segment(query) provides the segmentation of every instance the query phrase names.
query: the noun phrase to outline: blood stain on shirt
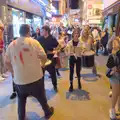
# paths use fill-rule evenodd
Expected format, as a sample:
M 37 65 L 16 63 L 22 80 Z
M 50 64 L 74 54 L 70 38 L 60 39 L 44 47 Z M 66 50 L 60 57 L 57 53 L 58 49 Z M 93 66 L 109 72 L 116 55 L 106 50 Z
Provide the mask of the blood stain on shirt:
M 23 48 L 24 53 L 25 52 L 29 52 L 30 51 L 29 48 Z
M 19 55 L 21 63 L 24 65 L 23 55 L 21 51 L 20 51 Z

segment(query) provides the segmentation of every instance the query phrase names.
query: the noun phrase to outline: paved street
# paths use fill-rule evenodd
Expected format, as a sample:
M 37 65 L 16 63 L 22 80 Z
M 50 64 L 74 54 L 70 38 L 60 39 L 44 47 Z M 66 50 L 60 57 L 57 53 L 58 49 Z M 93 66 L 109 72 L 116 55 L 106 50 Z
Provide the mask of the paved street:
M 74 82 L 74 86 L 75 90 L 72 94 L 68 92 L 69 85 L 68 76 L 69 76 L 69 72 L 68 70 L 64 71 L 60 71 L 62 76 L 62 78 L 58 79 L 58 85 L 59 91 L 56 95 L 52 87 L 51 80 L 46 77 L 45 84 L 46 91 L 47 97 L 49 104 L 55 108 L 55 112 L 53 116 L 52 116 L 50 120 L 109 120 L 109 116 L 108 112 L 110 107 L 110 98 L 108 97 L 109 89 L 109 82 L 105 75 L 106 68 L 105 67 L 107 57 L 102 56 L 98 56 L 96 59 L 97 68 L 98 72 L 101 76 L 101 78 L 95 78 L 94 74 L 93 76 L 91 70 L 92 69 L 82 69 L 82 90 L 78 90 L 77 87 L 77 81 L 75 77 Z M 0 120 L 17 120 L 17 105 L 16 103 L 17 99 L 11 100 L 9 99 L 10 95 L 12 92 L 12 84 L 10 76 L 9 79 L 5 80 L 4 82 L 0 82 Z M 28 120 L 45 120 L 44 118 L 44 114 L 37 100 L 32 97 L 29 97 L 27 101 L 27 116 Z M 46 76 L 49 76 L 46 72 Z

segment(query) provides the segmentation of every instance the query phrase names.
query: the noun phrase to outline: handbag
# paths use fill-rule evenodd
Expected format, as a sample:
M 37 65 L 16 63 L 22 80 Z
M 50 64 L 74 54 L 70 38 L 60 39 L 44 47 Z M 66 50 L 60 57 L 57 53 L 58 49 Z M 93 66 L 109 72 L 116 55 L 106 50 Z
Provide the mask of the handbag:
M 109 79 L 110 78 L 114 75 L 111 74 L 112 70 L 113 69 L 109 69 L 109 67 L 106 73 L 106 75 Z
M 115 57 L 111 54 L 110 56 L 109 54 L 108 60 L 106 65 L 108 68 L 106 74 L 107 77 L 110 78 L 114 75 L 111 74 L 112 70 L 112 68 L 115 67 Z

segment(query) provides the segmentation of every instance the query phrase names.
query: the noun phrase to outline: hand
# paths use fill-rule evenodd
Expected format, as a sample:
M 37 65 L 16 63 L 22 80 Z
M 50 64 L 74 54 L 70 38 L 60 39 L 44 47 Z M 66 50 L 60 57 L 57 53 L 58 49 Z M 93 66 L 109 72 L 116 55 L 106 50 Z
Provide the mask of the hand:
M 45 67 L 45 65 L 42 65 L 43 70 Z
M 53 54 L 57 54 L 57 51 L 55 50 L 54 49 Z
M 116 71 L 111 71 L 110 75 L 113 75 L 115 72 Z

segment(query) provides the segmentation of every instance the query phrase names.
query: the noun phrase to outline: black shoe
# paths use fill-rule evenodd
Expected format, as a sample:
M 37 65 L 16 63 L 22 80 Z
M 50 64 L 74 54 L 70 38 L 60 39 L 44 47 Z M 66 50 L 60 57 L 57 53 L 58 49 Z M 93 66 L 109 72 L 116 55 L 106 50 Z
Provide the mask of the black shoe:
M 58 92 L 58 91 L 57 87 L 54 87 L 54 91 L 57 92 Z
M 11 94 L 13 95 L 10 96 L 10 99 L 12 99 L 16 98 L 16 93 L 15 92 Z
M 50 107 L 50 112 L 47 114 L 45 114 L 45 118 L 48 119 L 54 114 L 54 108 L 52 107 Z
M 78 89 L 82 90 L 81 89 L 83 88 L 79 85 L 78 84 Z
M 73 92 L 73 86 L 72 84 L 69 88 L 69 92 Z

